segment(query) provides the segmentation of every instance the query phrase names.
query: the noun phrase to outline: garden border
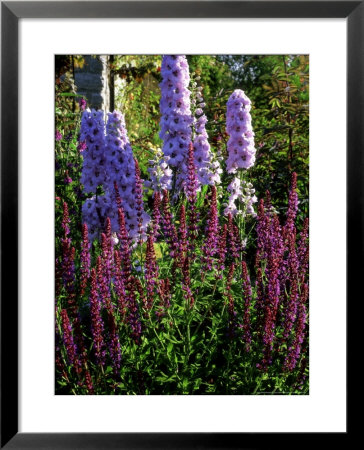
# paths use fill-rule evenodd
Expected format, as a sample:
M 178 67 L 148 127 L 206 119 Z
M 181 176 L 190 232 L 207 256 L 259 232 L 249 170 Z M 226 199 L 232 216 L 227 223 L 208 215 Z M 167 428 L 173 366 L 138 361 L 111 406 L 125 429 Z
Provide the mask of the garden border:
M 363 156 L 364 138 L 364 1 L 210 1 L 184 2 L 145 1 L 89 2 L 86 10 L 84 2 L 1 2 L 1 218 L 1 256 L 0 265 L 1 287 L 1 332 L 0 336 L 1 366 L 1 448 L 14 449 L 36 449 L 45 448 L 60 449 L 83 448 L 87 449 L 116 448 L 134 449 L 191 448 L 257 448 L 269 442 L 284 447 L 292 443 L 290 433 L 63 433 L 18 433 L 18 376 L 18 342 L 18 289 L 18 66 L 18 22 L 20 18 L 161 18 L 229 18 L 233 17 L 254 18 L 347 18 L 348 35 L 347 62 L 348 85 L 347 92 L 347 284 L 347 301 L 360 291 L 363 273 L 364 177 L 364 160 Z M 304 433 L 299 436 L 298 446 L 306 445 L 313 436 L 315 443 L 322 439 L 327 444 L 327 433 Z M 346 433 L 335 434 L 336 443 L 348 438 L 349 426 Z

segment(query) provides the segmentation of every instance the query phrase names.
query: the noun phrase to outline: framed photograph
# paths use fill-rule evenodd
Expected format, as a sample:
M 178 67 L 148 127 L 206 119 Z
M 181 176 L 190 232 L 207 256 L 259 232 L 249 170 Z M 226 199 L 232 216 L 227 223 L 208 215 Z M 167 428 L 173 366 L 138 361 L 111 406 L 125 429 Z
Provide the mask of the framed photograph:
M 330 433 L 343 440 L 348 438 L 347 385 L 347 301 L 357 287 L 363 267 L 362 197 L 363 143 L 363 3 L 340 1 L 293 1 L 283 2 L 97 1 L 93 2 L 1 2 L 2 39 L 1 104 L 1 447 L 9 448 L 254 448 L 298 432 L 303 442 Z

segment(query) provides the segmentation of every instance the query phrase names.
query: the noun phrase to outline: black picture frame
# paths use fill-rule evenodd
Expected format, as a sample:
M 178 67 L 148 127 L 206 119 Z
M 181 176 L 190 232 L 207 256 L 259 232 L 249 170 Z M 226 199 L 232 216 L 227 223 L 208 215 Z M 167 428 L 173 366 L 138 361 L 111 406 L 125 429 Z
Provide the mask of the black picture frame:
M 347 100 L 347 301 L 363 289 L 359 284 L 363 275 L 363 250 L 364 158 L 364 1 L 197 1 L 193 2 L 177 1 L 117 1 L 111 2 L 103 1 L 85 2 L 40 1 L 36 2 L 6 2 L 1 2 L 1 336 L 1 448 L 12 449 L 117 449 L 162 449 L 209 448 L 217 449 L 240 448 L 271 448 L 279 443 L 281 448 L 307 445 L 312 437 L 318 445 L 321 440 L 327 444 L 327 435 L 323 433 L 303 433 L 298 436 L 284 433 L 56 433 L 18 433 L 18 426 L 18 288 L 18 51 L 18 23 L 20 18 L 231 18 L 347 18 L 347 73 L 348 77 Z M 345 445 L 348 438 L 352 435 L 347 413 L 347 433 L 336 433 L 335 440 Z M 351 347 L 347 346 L 350 355 Z

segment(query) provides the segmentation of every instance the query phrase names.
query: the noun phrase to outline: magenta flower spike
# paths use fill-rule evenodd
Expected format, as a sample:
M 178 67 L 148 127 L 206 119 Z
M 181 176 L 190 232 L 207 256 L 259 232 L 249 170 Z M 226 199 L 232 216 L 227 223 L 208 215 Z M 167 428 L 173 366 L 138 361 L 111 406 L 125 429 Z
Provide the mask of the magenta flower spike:
M 283 230 L 284 239 L 288 244 L 289 236 L 293 231 L 294 225 L 298 207 L 297 180 L 297 174 L 293 171 L 291 179 L 291 185 L 289 195 L 287 216 L 286 223 Z
M 145 275 L 147 291 L 147 298 L 146 305 L 147 311 L 151 309 L 153 305 L 156 292 L 158 289 L 158 268 L 154 246 L 153 235 L 149 235 L 147 242 L 146 257 L 145 270 L 146 268 Z
M 96 270 L 94 267 L 91 271 L 91 280 L 90 303 L 91 328 L 94 344 L 94 351 L 97 364 L 101 366 L 105 366 L 105 345 L 103 336 L 104 330 L 104 324 L 101 315 L 101 305 L 99 297 L 99 293 L 97 287 L 97 275 Z
M 203 258 L 203 267 L 207 270 L 211 270 L 213 263 L 213 258 L 218 250 L 218 231 L 219 225 L 218 221 L 217 200 L 217 194 L 216 187 L 212 185 L 211 190 L 211 204 L 209 216 L 207 225 L 205 242 L 202 246 Z
M 197 237 L 198 231 L 198 213 L 196 208 L 197 190 L 198 184 L 195 164 L 194 161 L 194 151 L 193 144 L 190 142 L 188 152 L 188 175 L 187 180 L 185 183 L 185 190 L 189 208 L 188 213 L 188 233 L 190 249 L 191 255 L 194 249 L 194 242 Z
M 249 274 L 248 273 L 248 269 L 245 261 L 242 261 L 242 287 L 244 307 L 244 311 L 242 328 L 243 332 L 243 341 L 246 351 L 248 352 L 250 351 L 250 347 L 252 340 L 251 332 L 250 315 L 250 310 L 252 297 L 252 293 Z
M 77 369 L 77 368 L 80 365 L 77 353 L 77 348 L 74 342 L 73 336 L 73 332 L 71 324 L 68 317 L 67 311 L 64 309 L 62 309 L 61 314 L 62 324 L 63 336 L 63 340 L 66 351 L 69 364 Z
M 80 258 L 81 262 L 80 271 L 81 275 L 80 276 L 80 294 L 83 295 L 86 289 L 88 280 L 90 276 L 90 266 L 91 262 L 90 260 L 89 245 L 90 247 L 88 236 L 88 228 L 86 223 L 84 223 L 82 229 L 82 234 L 81 251 Z

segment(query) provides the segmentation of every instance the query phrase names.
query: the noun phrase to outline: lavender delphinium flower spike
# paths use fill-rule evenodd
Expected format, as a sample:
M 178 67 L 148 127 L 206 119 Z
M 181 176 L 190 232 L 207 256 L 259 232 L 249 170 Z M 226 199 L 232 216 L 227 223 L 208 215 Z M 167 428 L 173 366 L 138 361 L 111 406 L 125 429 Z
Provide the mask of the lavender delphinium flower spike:
M 149 215 L 145 213 L 142 200 L 141 183 L 140 173 L 136 174 L 137 169 L 132 149 L 127 134 L 124 116 L 115 110 L 113 113 L 108 113 L 108 118 L 106 128 L 106 148 L 105 152 L 106 160 L 106 165 L 109 176 L 108 192 L 110 197 L 110 200 L 114 206 L 110 217 L 112 225 L 112 231 L 118 231 L 119 227 L 118 222 L 118 217 L 119 201 L 117 197 L 117 192 L 120 197 L 125 215 L 125 220 L 128 231 L 129 237 L 136 241 L 146 239 L 146 229 L 150 219 Z
M 228 173 L 234 173 L 241 168 L 247 169 L 253 166 L 255 161 L 255 154 L 254 133 L 252 128 L 250 112 L 251 106 L 251 100 L 245 95 L 244 91 L 238 89 L 232 93 L 227 103 L 226 124 L 226 130 L 230 137 L 227 144 L 228 156 L 226 164 Z
M 108 176 L 105 170 L 105 132 L 104 115 L 103 111 L 97 111 L 86 109 L 83 113 L 81 121 L 80 136 L 80 142 L 86 142 L 86 148 L 83 152 L 83 163 L 81 181 L 84 187 L 84 191 L 87 193 L 96 193 L 96 190 L 99 185 L 106 187 L 107 180 Z
M 183 181 L 187 173 L 187 160 L 188 146 L 191 140 L 191 129 L 192 119 L 190 107 L 190 92 L 188 88 L 190 79 L 188 63 L 185 55 L 164 55 L 161 67 L 162 82 L 160 83 L 161 91 L 160 111 L 161 113 L 161 125 L 160 138 L 164 141 L 163 148 L 163 154 L 168 157 L 168 165 L 176 170 L 176 186 L 177 190 L 181 190 Z

